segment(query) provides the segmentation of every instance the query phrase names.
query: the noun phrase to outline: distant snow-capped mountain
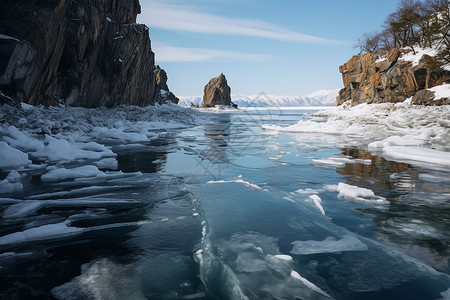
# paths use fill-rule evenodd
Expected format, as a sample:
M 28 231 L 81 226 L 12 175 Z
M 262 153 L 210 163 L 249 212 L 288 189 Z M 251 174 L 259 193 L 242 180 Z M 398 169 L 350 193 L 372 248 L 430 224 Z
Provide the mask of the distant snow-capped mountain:
M 256 95 L 247 96 L 243 95 L 232 95 L 232 101 L 240 107 L 284 107 L 307 106 L 336 106 L 336 98 L 338 95 L 339 89 L 334 90 L 320 90 L 311 94 L 303 96 L 285 96 L 267 95 L 263 93 Z M 202 100 L 202 96 L 180 96 L 179 106 L 190 106 L 192 102 L 195 105 L 201 105 Z

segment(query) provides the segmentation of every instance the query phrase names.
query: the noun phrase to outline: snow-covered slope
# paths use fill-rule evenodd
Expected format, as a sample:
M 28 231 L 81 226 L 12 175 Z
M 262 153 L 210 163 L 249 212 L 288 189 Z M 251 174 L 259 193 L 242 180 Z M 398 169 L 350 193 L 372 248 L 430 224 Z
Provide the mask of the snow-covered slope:
M 273 107 L 306 106 L 335 106 L 339 90 L 321 90 L 305 96 L 285 96 L 267 95 L 263 93 L 256 95 L 247 96 L 243 95 L 232 95 L 232 101 L 240 107 Z M 180 96 L 179 106 L 190 106 L 191 103 L 197 105 L 201 104 L 202 98 L 201 96 Z

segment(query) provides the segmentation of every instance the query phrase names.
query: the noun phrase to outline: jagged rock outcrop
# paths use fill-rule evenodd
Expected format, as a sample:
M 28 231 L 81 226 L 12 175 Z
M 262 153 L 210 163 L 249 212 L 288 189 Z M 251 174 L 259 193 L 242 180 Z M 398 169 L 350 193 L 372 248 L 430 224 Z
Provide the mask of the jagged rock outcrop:
M 0 90 L 8 97 L 35 105 L 49 105 L 57 103 L 62 100 L 69 105 L 89 107 L 108 106 L 122 104 L 138 105 L 143 106 L 162 100 L 156 82 L 154 59 L 147 26 L 135 24 L 137 15 L 140 11 L 139 0 L 44 0 L 40 1 L 20 0 L 3 0 L 0 4 L 0 58 Z
M 157 65 L 154 70 L 156 81 L 156 87 L 160 92 L 160 100 L 157 102 L 165 102 L 170 101 L 176 104 L 178 104 L 179 100 L 169 89 L 167 83 L 168 78 L 167 74 L 164 69 L 161 69 L 159 65 Z
M 216 105 L 223 105 L 228 106 L 232 105 L 231 98 L 231 89 L 228 85 L 225 75 L 222 72 L 219 76 L 211 79 L 204 89 L 203 102 L 202 107 L 212 107 Z
M 337 104 L 339 105 L 351 99 L 353 106 L 361 103 L 392 103 L 401 102 L 410 97 L 414 96 L 418 91 L 440 85 L 450 81 L 450 71 L 447 71 L 435 65 L 431 62 L 431 58 L 427 55 L 423 55 L 418 65 L 414 66 L 412 62 L 402 60 L 400 56 L 412 50 L 393 49 L 383 57 L 378 53 L 370 53 L 354 56 L 346 63 L 339 67 L 345 88 L 340 91 L 337 100 Z

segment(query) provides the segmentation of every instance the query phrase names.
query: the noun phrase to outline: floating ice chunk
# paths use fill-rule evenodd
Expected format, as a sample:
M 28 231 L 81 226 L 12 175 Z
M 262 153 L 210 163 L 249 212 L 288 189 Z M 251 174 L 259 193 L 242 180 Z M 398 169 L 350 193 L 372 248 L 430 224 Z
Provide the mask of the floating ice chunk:
M 28 229 L 21 232 L 17 232 L 13 233 L 0 237 L 0 245 L 7 245 L 27 242 L 39 240 L 43 240 L 52 239 L 70 236 L 82 233 L 85 229 L 73 227 L 68 226 L 68 222 L 66 221 L 61 223 L 45 225 L 34 228 Z
M 23 132 L 18 129 L 14 126 L 9 126 L 5 133 L 4 131 L 5 135 L 2 139 L 14 148 L 19 149 L 26 151 L 36 151 L 41 150 L 44 146 L 44 142 L 32 137 L 27 135 Z
M 338 167 L 341 167 L 345 166 L 345 162 L 331 159 L 314 159 L 312 160 L 313 164 L 320 166 Z
M 5 179 L 1 181 L 0 182 L 0 194 L 7 194 L 17 192 L 19 192 L 23 190 L 23 184 L 20 182 L 10 182 L 6 179 Z
M 322 214 L 322 215 L 326 215 L 325 214 L 324 210 L 321 204 L 321 198 L 319 196 L 315 195 L 311 195 L 310 197 L 314 202 L 314 203 Z
M 303 255 L 325 253 L 333 253 L 351 251 L 365 251 L 369 248 L 357 238 L 353 235 L 347 234 L 342 237 L 342 239 L 336 240 L 336 238 L 330 236 L 325 239 L 321 241 L 310 240 L 306 241 L 296 241 L 292 242 L 293 247 L 290 253 L 299 255 Z
M 295 191 L 295 193 L 304 194 L 315 194 L 319 193 L 319 191 L 314 189 L 307 188 L 305 189 L 299 189 Z
M 79 167 L 71 169 L 62 168 L 52 169 L 47 173 L 41 176 L 41 181 L 57 181 L 71 179 L 79 178 L 94 177 L 100 175 L 104 175 L 104 173 L 100 171 L 96 166 L 90 165 Z
M 19 192 L 23 190 L 23 185 L 21 182 L 21 175 L 16 171 L 11 171 L 4 180 L 0 181 L 0 194 L 4 194 L 16 192 Z
M 358 198 L 356 197 L 370 198 L 375 197 L 375 195 L 373 191 L 369 189 L 362 188 L 355 186 L 350 185 L 343 183 L 339 183 L 338 185 L 338 189 L 339 195 L 337 195 L 341 197 Z
M 3 214 L 3 218 L 7 219 L 14 218 L 20 218 L 31 215 L 33 213 L 37 211 L 45 205 L 45 201 L 23 201 L 23 202 L 12 205 L 5 209 L 4 213 Z
M 304 285 L 317 292 L 327 297 L 331 298 L 328 294 L 318 287 L 316 285 L 300 275 L 299 273 L 293 270 L 292 269 L 290 276 L 296 279 L 301 281 Z
M 449 167 L 450 165 L 450 152 L 439 151 L 437 150 L 420 147 L 415 147 L 387 146 L 382 149 L 384 155 L 390 158 L 398 159 L 403 160 L 414 163 L 415 162 L 432 164 Z
M 236 180 L 225 180 L 209 181 L 206 183 L 210 184 L 227 183 L 239 183 L 256 190 L 263 190 L 262 188 L 255 184 L 249 182 L 242 179 L 238 179 Z
M 9 146 L 6 142 L 0 141 L 0 168 L 16 168 L 21 166 L 25 166 L 31 164 L 31 162 L 28 158 L 27 154 L 19 150 L 13 148 Z
M 292 257 L 288 255 L 284 255 L 278 254 L 280 255 L 275 255 L 276 258 L 287 261 L 292 261 Z
M 96 166 L 102 169 L 117 170 L 118 168 L 118 161 L 114 158 L 105 158 L 93 163 L 96 165 Z
M 33 153 L 33 157 L 34 156 L 56 162 L 63 161 L 71 161 L 79 159 L 92 159 L 99 160 L 104 157 L 114 157 L 117 155 L 106 147 L 95 142 L 83 143 L 72 142 L 65 139 L 58 139 L 48 135 L 46 135 L 45 140 L 46 144 L 43 149 Z
M 354 201 L 367 203 L 380 204 L 390 204 L 386 199 L 382 197 L 376 196 L 372 190 L 355 186 L 350 185 L 343 183 L 339 183 L 337 187 L 337 192 L 339 192 L 338 197 L 350 201 Z

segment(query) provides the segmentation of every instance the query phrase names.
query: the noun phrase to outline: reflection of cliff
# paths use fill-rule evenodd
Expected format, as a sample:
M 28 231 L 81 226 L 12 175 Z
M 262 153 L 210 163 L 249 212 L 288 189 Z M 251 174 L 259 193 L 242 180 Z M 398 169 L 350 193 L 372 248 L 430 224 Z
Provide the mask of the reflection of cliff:
M 149 173 L 154 173 L 158 172 L 162 170 L 163 165 L 167 159 L 167 155 L 169 151 L 168 147 L 171 141 L 165 140 L 154 140 L 148 147 L 121 151 L 117 153 L 117 159 L 119 166 L 119 170 L 126 173 L 138 172 Z
M 205 137 L 207 137 L 209 142 L 208 147 L 201 153 L 204 157 L 213 163 L 219 164 L 228 162 L 227 148 L 230 140 L 230 116 L 227 114 L 221 114 L 216 122 L 205 125 Z
M 418 177 L 418 172 L 408 164 L 390 161 L 378 156 L 374 156 L 365 150 L 353 148 L 343 148 L 341 150 L 343 155 L 349 156 L 356 159 L 363 159 L 372 161 L 371 165 L 361 164 L 346 164 L 345 167 L 339 169 L 337 172 L 342 175 L 351 175 L 345 179 L 348 184 L 367 188 L 377 190 L 384 190 L 392 192 L 402 192 L 405 190 L 399 188 L 398 180 L 394 180 L 391 177 L 392 174 L 402 174 L 401 176 L 403 180 L 416 180 Z

